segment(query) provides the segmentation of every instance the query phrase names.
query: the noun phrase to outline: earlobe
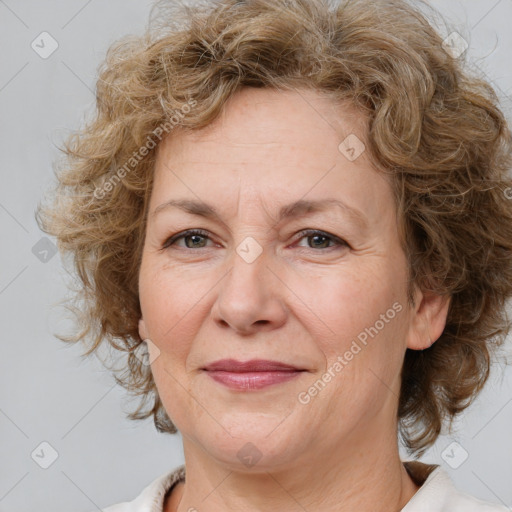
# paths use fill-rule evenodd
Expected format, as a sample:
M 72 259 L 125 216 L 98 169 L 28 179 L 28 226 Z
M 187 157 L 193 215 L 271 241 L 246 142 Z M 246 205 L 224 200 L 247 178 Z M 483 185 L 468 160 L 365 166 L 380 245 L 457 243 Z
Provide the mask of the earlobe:
M 414 316 L 411 321 L 407 342 L 407 348 L 414 350 L 424 350 L 430 347 L 441 335 L 445 327 L 451 300 L 451 296 L 442 296 L 432 292 L 420 293 L 420 301 L 416 310 L 412 313 Z
M 138 329 L 139 335 L 143 341 L 148 338 L 149 338 L 147 330 L 143 318 L 140 318 L 138 324 Z

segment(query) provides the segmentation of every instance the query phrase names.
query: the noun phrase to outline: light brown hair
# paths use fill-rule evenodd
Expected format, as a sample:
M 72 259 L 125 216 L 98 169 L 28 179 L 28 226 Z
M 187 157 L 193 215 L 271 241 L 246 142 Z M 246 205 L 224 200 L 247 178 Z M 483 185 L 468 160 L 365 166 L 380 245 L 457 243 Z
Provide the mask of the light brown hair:
M 492 351 L 502 343 L 510 327 L 504 303 L 512 294 L 512 199 L 512 183 L 510 179 L 512 137 L 493 88 L 481 76 L 473 76 L 464 66 L 464 58 L 456 58 L 443 49 L 443 40 L 419 8 L 401 0 L 382 1 L 368 0 L 224 0 L 201 2 L 190 8 L 160 1 L 153 22 L 142 37 L 128 37 L 111 46 L 99 72 L 95 118 L 66 140 L 54 198 L 37 212 L 40 227 L 57 238 L 60 251 L 72 256 L 81 286 L 71 306 L 77 315 L 78 332 L 61 340 L 88 342 L 87 356 L 106 341 L 114 348 L 128 353 L 126 367 L 115 379 L 143 400 L 129 418 L 140 419 L 152 416 L 159 431 L 176 432 L 162 405 L 150 370 L 134 354 L 140 343 L 137 324 L 141 314 L 138 296 L 138 277 L 156 150 L 162 135 L 175 129 L 200 129 L 216 119 L 227 100 L 243 86 L 283 89 L 314 89 L 338 102 L 350 102 L 364 115 L 368 125 L 366 144 L 372 162 L 392 179 L 402 243 L 410 267 L 409 298 L 414 285 L 452 298 L 444 333 L 427 351 L 406 351 L 398 413 L 402 437 L 411 453 L 421 454 L 439 435 L 442 425 L 468 406 L 487 380 Z

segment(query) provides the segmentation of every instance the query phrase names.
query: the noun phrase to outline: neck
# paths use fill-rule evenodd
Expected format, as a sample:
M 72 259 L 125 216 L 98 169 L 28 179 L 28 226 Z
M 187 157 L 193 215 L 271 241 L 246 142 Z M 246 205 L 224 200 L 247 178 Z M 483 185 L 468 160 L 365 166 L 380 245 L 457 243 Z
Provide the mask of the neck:
M 194 444 L 184 438 L 184 449 L 186 465 L 186 482 L 172 498 L 166 507 L 165 512 L 181 512 L 206 509 L 210 512 L 241 511 L 294 510 L 300 511 L 320 509 L 324 512 L 381 512 L 399 512 L 419 488 L 409 476 L 400 460 L 396 437 L 384 438 L 376 432 L 374 438 L 366 432 L 363 439 L 372 441 L 361 444 L 361 440 L 351 439 L 333 451 L 332 446 L 324 452 L 304 453 L 289 467 L 281 467 L 266 471 L 240 472 L 220 465 L 209 457 Z

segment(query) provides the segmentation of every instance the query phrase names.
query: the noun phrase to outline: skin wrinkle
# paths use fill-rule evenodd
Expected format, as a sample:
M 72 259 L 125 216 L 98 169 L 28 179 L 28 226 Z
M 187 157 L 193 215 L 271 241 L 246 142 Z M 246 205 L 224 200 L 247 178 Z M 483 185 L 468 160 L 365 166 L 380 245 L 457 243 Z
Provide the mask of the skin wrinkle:
M 407 307 L 407 263 L 399 242 L 392 189 L 362 157 L 351 163 L 338 151 L 339 138 L 355 127 L 347 124 L 338 136 L 320 117 L 310 118 L 311 104 L 325 116 L 343 119 L 344 110 L 308 90 L 306 103 L 297 93 L 247 89 L 232 99 L 221 122 L 203 132 L 176 135 L 164 141 L 157 162 L 150 211 L 171 198 L 193 195 L 216 206 L 223 215 L 223 222 L 193 216 L 173 208 L 149 218 L 139 280 L 142 315 L 139 334 L 157 345 L 161 354 L 150 366 L 164 406 L 182 434 L 188 478 L 175 497 L 169 496 L 166 512 L 201 508 L 201 497 L 210 494 L 214 482 L 224 482 L 204 502 L 209 511 L 286 509 L 322 507 L 324 511 L 400 510 L 418 489 L 399 460 L 396 423 L 401 367 L 406 347 L 420 349 L 426 346 L 425 321 L 431 321 L 431 333 L 441 334 L 447 309 L 436 297 L 425 297 L 417 290 L 417 308 Z M 199 370 L 205 363 L 226 357 L 248 360 L 254 357 L 286 361 L 309 370 L 293 381 L 243 395 L 225 389 Z M 368 232 L 360 232 L 348 217 L 324 214 L 302 217 L 269 230 L 276 209 L 300 198 L 315 200 L 324 197 L 348 199 L 368 217 Z M 309 388 L 364 329 L 371 325 L 396 301 L 404 309 L 378 333 L 308 405 L 297 403 L 298 393 Z M 319 250 L 303 246 L 298 250 L 293 234 L 305 228 L 318 229 L 346 239 L 351 246 Z M 166 236 L 196 227 L 210 232 L 213 242 L 200 249 L 160 248 Z M 249 265 L 233 250 L 249 235 L 263 246 L 263 253 Z M 236 453 L 249 440 L 265 455 L 252 469 L 245 468 Z M 179 179 L 167 169 L 178 169 Z M 331 173 L 322 171 L 336 162 Z M 236 138 L 237 145 L 222 142 Z M 273 139 L 273 144 L 254 144 Z M 232 190 L 235 177 L 239 190 Z M 197 404 L 207 404 L 207 412 Z
M 139 334 L 141 307 L 158 317 L 145 323 L 162 327 L 162 332 L 150 332 L 157 342 L 176 351 L 172 359 L 164 349 L 162 368 L 169 379 L 185 365 L 184 390 L 193 391 L 193 377 L 201 351 L 210 357 L 235 353 L 244 358 L 256 354 L 302 357 L 320 373 L 333 362 L 332 344 L 344 347 L 362 325 L 370 326 L 401 293 L 403 275 L 386 284 L 376 247 L 383 237 L 360 237 L 344 219 L 313 217 L 272 230 L 274 207 L 289 199 L 329 193 L 335 189 L 347 199 L 358 195 L 342 180 L 344 171 L 354 170 L 373 203 L 358 198 L 363 209 L 382 208 L 381 222 L 391 205 L 378 203 L 374 180 L 393 189 L 397 208 L 395 220 L 410 268 L 410 305 L 400 313 L 400 323 L 423 317 L 425 304 L 430 304 L 432 329 L 418 321 L 407 342 L 417 349 L 406 351 L 399 390 L 389 374 L 372 364 L 366 374 L 356 375 L 356 361 L 369 361 L 388 338 L 403 339 L 395 318 L 351 363 L 304 409 L 315 412 L 301 417 L 291 402 L 269 401 L 269 407 L 280 403 L 282 411 L 262 417 L 263 435 L 278 441 L 296 419 L 307 439 L 309 422 L 337 409 L 328 392 L 338 385 L 344 403 L 350 379 L 376 380 L 400 398 L 398 413 L 401 439 L 410 456 L 420 457 L 480 392 L 488 377 L 490 364 L 512 327 L 504 305 L 512 295 L 512 133 L 491 85 L 447 54 L 442 37 L 421 13 L 404 1 L 345 0 L 335 7 L 322 0 L 291 2 L 222 0 L 196 9 L 166 1 L 143 35 L 114 43 L 101 66 L 97 83 L 97 112 L 64 142 L 56 187 L 38 208 L 37 221 L 43 231 L 56 238 L 60 251 L 70 263 L 79 283 L 63 301 L 76 320 L 73 332 L 55 333 L 60 341 L 84 346 L 86 357 L 106 346 L 126 357 L 126 366 L 113 371 L 119 384 L 138 398 L 127 418 L 134 420 L 152 419 L 159 433 L 173 434 L 178 432 L 166 412 L 174 413 L 172 396 L 162 401 L 153 375 L 138 357 L 145 344 Z M 201 257 L 163 250 L 152 226 L 146 239 L 147 216 L 156 162 L 178 181 L 166 183 L 160 203 L 178 192 L 206 200 L 212 190 L 216 205 L 231 210 L 225 225 L 200 223 L 222 244 Z M 307 222 L 354 240 L 359 237 L 358 248 L 321 256 L 287 246 L 292 237 Z M 271 96 L 249 95 L 253 102 L 233 101 L 245 112 L 233 126 L 233 109 L 224 108 L 246 87 L 294 91 L 305 110 L 300 120 L 281 108 L 282 124 L 273 112 L 264 110 Z M 176 167 L 178 151 L 163 152 L 166 134 L 200 149 L 215 139 L 224 151 L 218 165 L 211 160 L 215 150 L 187 150 L 187 161 L 205 160 L 205 169 Z M 354 131 L 367 148 L 354 164 L 333 165 L 339 155 L 334 147 Z M 243 265 L 234 248 L 248 234 L 255 237 L 265 250 L 252 265 Z M 158 300 L 141 304 L 138 283 L 143 244 L 146 258 L 160 258 L 144 278 Z M 179 227 L 198 227 L 198 220 L 173 215 L 160 221 L 161 239 Z M 254 128 L 240 121 L 253 108 L 260 108 L 259 137 L 243 137 Z M 437 320 L 444 306 L 434 301 L 433 291 L 451 298 L 445 330 Z M 301 134 L 311 131 L 313 122 L 325 130 L 314 145 Z M 255 426 L 238 412 L 228 427 Z M 186 408 L 197 393 L 176 401 L 175 408 Z M 218 485 L 216 466 L 208 467 L 209 483 Z M 321 54 L 316 53 L 309 27 L 319 36 Z M 204 447 L 204 431 L 188 436 Z M 311 92 L 337 103 L 327 105 L 312 98 Z M 208 341 L 215 341 L 220 352 L 208 352 Z M 373 292 L 388 293 L 390 299 L 378 301 Z M 202 467 L 188 469 L 200 482 Z M 199 183 L 192 178 L 198 173 L 211 183 Z M 307 492 L 296 473 L 298 492 Z M 368 316 L 351 309 L 363 304 Z M 401 253 L 389 261 L 400 267 Z M 217 61 L 213 62 L 208 47 L 215 49 Z M 331 136 L 329 151 L 322 150 Z

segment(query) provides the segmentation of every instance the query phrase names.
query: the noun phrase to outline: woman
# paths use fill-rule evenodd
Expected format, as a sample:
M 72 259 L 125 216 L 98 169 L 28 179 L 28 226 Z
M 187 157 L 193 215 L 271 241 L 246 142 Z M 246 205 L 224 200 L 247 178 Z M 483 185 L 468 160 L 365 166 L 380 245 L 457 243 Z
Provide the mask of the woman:
M 444 426 L 468 405 L 488 379 L 490 356 L 509 331 L 504 305 L 512 293 L 512 204 L 510 199 L 511 134 L 490 85 L 469 75 L 419 10 L 402 1 L 347 1 L 335 4 L 320 0 L 223 0 L 187 8 L 163 9 L 144 39 L 127 39 L 110 49 L 97 85 L 96 119 L 68 142 L 56 200 L 40 210 L 40 225 L 58 238 L 61 251 L 71 253 L 83 285 L 79 333 L 68 341 L 89 340 L 88 355 L 106 341 L 128 355 L 126 369 L 117 380 L 143 400 L 131 419 L 153 417 L 159 431 L 182 434 L 186 463 L 153 481 L 135 500 L 106 509 L 112 512 L 143 510 L 165 512 L 258 510 L 459 512 L 507 510 L 457 491 L 442 468 L 399 458 L 398 435 L 415 458 L 433 444 Z

